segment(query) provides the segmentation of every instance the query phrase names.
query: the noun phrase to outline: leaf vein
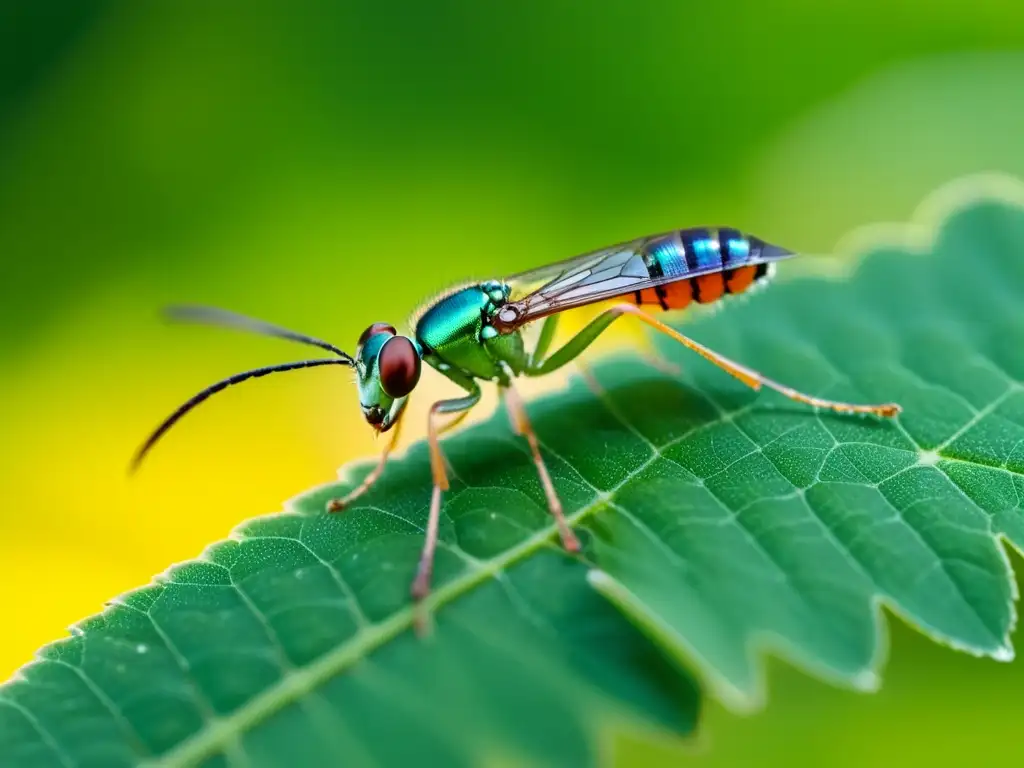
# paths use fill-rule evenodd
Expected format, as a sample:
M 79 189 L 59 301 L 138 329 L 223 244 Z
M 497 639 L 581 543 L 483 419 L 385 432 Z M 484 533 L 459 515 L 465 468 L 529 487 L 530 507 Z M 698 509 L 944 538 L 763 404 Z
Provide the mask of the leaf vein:
M 50 731 L 28 708 L 6 696 L 0 695 L 0 705 L 5 705 L 20 713 L 39 735 L 42 742 L 57 758 L 61 764 L 67 768 L 73 768 L 76 764 Z

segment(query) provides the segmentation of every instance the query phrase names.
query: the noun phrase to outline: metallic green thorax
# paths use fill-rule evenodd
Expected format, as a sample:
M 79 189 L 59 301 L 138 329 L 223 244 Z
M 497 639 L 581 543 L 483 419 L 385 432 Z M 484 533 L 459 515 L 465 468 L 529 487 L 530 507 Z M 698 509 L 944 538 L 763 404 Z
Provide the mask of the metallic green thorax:
M 447 376 L 454 369 L 472 378 L 508 382 L 509 374 L 520 375 L 527 366 L 527 357 L 522 337 L 519 331 L 501 336 L 489 321 L 509 301 L 510 287 L 495 280 L 460 289 L 435 303 L 419 318 L 415 330 L 416 340 L 421 347 L 424 361 Z

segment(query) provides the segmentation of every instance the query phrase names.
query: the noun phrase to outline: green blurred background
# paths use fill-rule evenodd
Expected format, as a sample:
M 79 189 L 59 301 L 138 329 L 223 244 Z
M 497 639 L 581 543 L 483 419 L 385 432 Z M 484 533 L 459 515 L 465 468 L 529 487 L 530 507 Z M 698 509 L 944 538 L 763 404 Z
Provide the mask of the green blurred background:
M 851 227 L 881 220 L 905 221 L 931 189 L 966 172 L 997 171 L 1024 176 L 1024 6 L 1017 0 L 734 0 L 714 2 L 414 0 L 280 3 L 7 0 L 0 9 L 0 292 L 0 585 L 7 619 L 0 637 L 0 675 L 5 676 L 103 602 L 222 537 L 246 517 L 278 509 L 283 499 L 333 477 L 339 464 L 374 451 L 345 373 L 323 369 L 241 388 L 185 421 L 137 479 L 126 481 L 124 466 L 142 436 L 185 396 L 222 375 L 296 354 L 273 341 L 161 324 L 155 313 L 167 301 L 207 301 L 271 319 L 349 345 L 371 320 L 401 321 L 430 294 L 454 281 L 524 268 L 651 231 L 700 224 L 731 224 L 801 251 L 825 255 Z M 755 717 L 736 717 L 711 703 L 701 752 L 633 738 L 618 741 L 617 762 L 638 765 L 992 765 L 1021 759 L 1024 666 L 973 659 L 932 645 L 890 618 L 892 646 L 883 692 L 871 696 L 836 690 L 775 663 L 769 664 L 770 706 Z

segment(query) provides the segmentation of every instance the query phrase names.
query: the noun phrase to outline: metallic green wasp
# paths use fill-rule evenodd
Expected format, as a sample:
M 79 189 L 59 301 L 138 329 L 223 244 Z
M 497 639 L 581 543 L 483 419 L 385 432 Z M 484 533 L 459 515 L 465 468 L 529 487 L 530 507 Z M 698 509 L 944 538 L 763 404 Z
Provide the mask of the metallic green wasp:
M 273 373 L 326 365 L 350 366 L 357 372 L 360 407 L 367 422 L 377 431 L 393 433 L 374 470 L 350 494 L 327 504 L 331 513 L 343 509 L 377 482 L 396 443 L 407 401 L 419 382 L 423 361 L 465 391 L 461 397 L 434 402 L 429 411 L 428 430 L 433 486 L 425 541 L 411 592 L 417 601 L 428 596 L 443 493 L 449 482 L 438 438 L 472 410 L 481 398 L 480 382 L 495 382 L 506 402 L 516 431 L 526 438 L 564 548 L 578 552 L 580 543 L 569 526 L 514 383 L 519 376 L 537 377 L 556 371 L 577 358 L 617 317 L 633 317 L 703 356 L 755 390 L 765 386 L 801 403 L 841 412 L 893 416 L 901 410 L 896 404 L 860 405 L 819 399 L 780 384 L 701 345 L 653 317 L 643 307 L 678 310 L 693 302 L 709 304 L 770 278 L 775 262 L 795 254 L 728 227 L 678 230 L 639 238 L 504 279 L 465 285 L 436 299 L 413 320 L 411 334 L 402 336 L 388 323 L 373 323 L 360 335 L 354 356 L 325 341 L 227 311 L 200 306 L 171 309 L 171 318 L 236 328 L 316 346 L 331 353 L 333 357 L 280 364 L 243 372 L 214 384 L 188 400 L 161 424 L 135 455 L 135 467 L 158 439 L 185 414 L 215 393 L 240 382 Z M 554 352 L 549 354 L 560 312 L 612 299 L 620 299 Z M 542 320 L 535 342 L 527 345 L 524 328 Z M 455 417 L 442 426 L 438 421 L 445 416 Z

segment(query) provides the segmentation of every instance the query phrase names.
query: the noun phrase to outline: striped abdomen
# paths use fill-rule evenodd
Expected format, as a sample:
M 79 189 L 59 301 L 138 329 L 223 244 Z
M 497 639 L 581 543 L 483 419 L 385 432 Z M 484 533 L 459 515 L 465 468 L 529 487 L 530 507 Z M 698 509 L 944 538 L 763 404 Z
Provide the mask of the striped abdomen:
M 681 230 L 649 244 L 643 252 L 644 263 L 652 279 L 678 278 L 654 287 L 636 291 L 632 296 L 636 304 L 656 305 L 666 310 L 683 308 L 692 302 L 707 304 L 717 301 L 725 295 L 742 293 L 756 282 L 769 276 L 771 262 L 793 255 L 791 252 L 731 229 L 691 229 Z M 695 278 L 686 276 L 696 273 Z

